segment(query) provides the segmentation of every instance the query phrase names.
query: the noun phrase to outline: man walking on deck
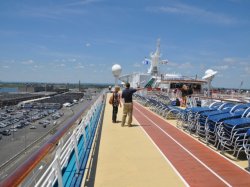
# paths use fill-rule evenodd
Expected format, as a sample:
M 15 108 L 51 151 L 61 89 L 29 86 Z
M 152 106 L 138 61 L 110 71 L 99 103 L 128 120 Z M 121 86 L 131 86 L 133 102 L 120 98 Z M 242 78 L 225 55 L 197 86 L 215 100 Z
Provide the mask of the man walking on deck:
M 142 89 L 144 88 L 140 88 L 136 89 L 130 88 L 130 84 L 128 83 L 126 83 L 126 87 L 123 91 L 122 93 L 122 97 L 124 100 L 123 110 L 123 114 L 121 126 L 123 127 L 125 123 L 127 115 L 128 115 L 128 126 L 131 127 L 132 125 L 131 126 L 132 121 L 133 105 L 132 98 L 133 94 L 137 91 Z

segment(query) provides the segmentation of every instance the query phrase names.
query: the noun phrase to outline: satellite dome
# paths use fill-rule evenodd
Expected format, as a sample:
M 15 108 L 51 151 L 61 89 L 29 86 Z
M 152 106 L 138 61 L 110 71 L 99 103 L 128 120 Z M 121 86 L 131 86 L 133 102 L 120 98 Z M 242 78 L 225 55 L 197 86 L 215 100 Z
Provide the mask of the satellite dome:
M 207 79 L 213 77 L 216 73 L 217 75 L 217 71 L 211 70 L 213 69 L 209 69 L 205 71 L 205 76 L 203 76 L 203 79 Z
M 115 77 L 119 77 L 121 73 L 122 69 L 120 65 L 118 64 L 116 64 L 112 66 L 112 72 Z

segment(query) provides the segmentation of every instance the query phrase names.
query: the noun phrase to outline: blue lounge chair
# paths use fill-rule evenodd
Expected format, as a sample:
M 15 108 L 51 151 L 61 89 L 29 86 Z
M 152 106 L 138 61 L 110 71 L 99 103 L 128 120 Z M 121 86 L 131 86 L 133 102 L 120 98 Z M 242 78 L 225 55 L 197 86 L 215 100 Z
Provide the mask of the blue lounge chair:
M 205 126 L 209 117 L 213 116 L 226 114 L 232 112 L 236 109 L 237 105 L 236 105 L 232 103 L 226 103 L 228 104 L 224 104 L 223 107 L 219 107 L 218 110 L 214 110 L 210 111 L 202 112 L 197 115 L 197 120 L 196 125 L 197 127 L 196 134 L 202 137 L 205 137 Z
M 230 104 L 232 105 L 227 105 L 227 107 L 223 108 L 220 110 L 213 111 L 209 111 L 202 113 L 198 115 L 197 126 L 197 134 L 203 137 L 205 137 L 207 144 L 208 142 L 208 136 L 215 137 L 215 127 L 217 123 L 227 119 L 238 118 L 242 117 L 243 114 L 245 110 L 249 107 L 250 107 L 250 104 L 236 104 L 238 105 Z M 215 139 L 213 142 L 215 143 Z
M 217 128 L 216 131 L 218 137 L 219 145 L 222 150 L 222 152 L 227 151 L 233 151 L 233 154 L 237 154 L 236 157 L 238 158 L 240 152 L 244 150 L 243 147 L 243 141 L 245 133 L 250 129 L 250 113 L 249 111 L 244 114 L 244 117 L 235 119 L 232 119 L 226 120 L 220 123 Z
M 250 129 L 248 129 L 248 130 L 245 134 L 244 136 L 243 143 L 244 150 L 248 160 L 248 168 L 247 168 L 249 172 L 250 170 Z
M 219 111 L 220 111 L 226 108 L 231 107 L 232 107 L 232 103 L 228 103 L 216 102 L 214 103 L 213 103 L 208 107 L 195 107 L 188 109 L 187 110 L 187 126 L 190 133 L 192 133 L 190 132 L 196 133 L 197 129 L 197 125 L 199 116 L 204 113 L 206 112 Z

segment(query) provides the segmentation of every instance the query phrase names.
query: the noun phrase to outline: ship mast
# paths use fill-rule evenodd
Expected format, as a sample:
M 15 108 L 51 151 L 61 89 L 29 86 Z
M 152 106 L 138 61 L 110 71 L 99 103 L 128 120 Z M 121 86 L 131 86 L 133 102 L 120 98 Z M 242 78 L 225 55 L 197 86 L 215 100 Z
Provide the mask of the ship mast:
M 157 47 L 155 53 L 151 53 L 150 58 L 151 56 L 151 64 L 150 68 L 148 72 L 149 73 L 154 76 L 158 76 L 159 74 L 158 67 L 160 56 L 160 39 L 158 39 L 157 42 Z

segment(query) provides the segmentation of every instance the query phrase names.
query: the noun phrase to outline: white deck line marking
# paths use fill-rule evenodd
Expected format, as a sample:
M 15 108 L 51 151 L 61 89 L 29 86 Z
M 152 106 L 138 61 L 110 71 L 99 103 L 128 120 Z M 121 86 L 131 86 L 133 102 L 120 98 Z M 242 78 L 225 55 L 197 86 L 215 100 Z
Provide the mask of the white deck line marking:
M 188 150 L 176 140 L 170 135 L 166 132 L 160 127 L 145 115 L 139 110 L 138 109 L 136 106 L 135 109 L 150 121 L 157 127 L 165 134 L 171 139 L 184 150 L 196 160 L 202 165 L 206 168 L 219 179 L 228 186 L 232 186 L 231 185 L 216 173 L 213 170 L 200 160 Z
M 224 159 L 228 161 L 233 164 L 233 165 L 237 167 L 243 171 L 248 174 L 250 174 L 248 171 L 241 167 L 225 156 L 222 155 L 218 152 L 213 149 L 209 146 L 207 146 L 203 143 L 200 141 L 199 141 L 193 137 L 193 136 L 188 133 L 187 133 L 184 131 L 182 131 L 174 125 L 170 124 L 173 127 L 183 133 L 187 135 L 200 144 L 205 147 L 208 148 L 215 153 Z M 162 116 L 160 116 L 155 113 L 151 111 L 146 108 L 143 108 L 150 112 L 154 115 L 162 119 L 163 120 L 164 120 L 168 123 L 170 122 L 166 121 Z M 142 106 L 141 104 L 137 102 L 138 105 Z
M 157 149 L 163 157 L 171 167 L 177 175 L 178 176 L 179 176 L 182 181 L 183 182 L 185 186 L 190 187 L 190 186 L 187 182 L 178 171 L 173 165 L 170 161 L 166 156 L 156 144 L 153 140 L 145 130 L 138 121 L 139 120 L 136 120 L 138 124 L 140 124 L 140 127 L 142 130 L 146 135 L 152 143 Z

